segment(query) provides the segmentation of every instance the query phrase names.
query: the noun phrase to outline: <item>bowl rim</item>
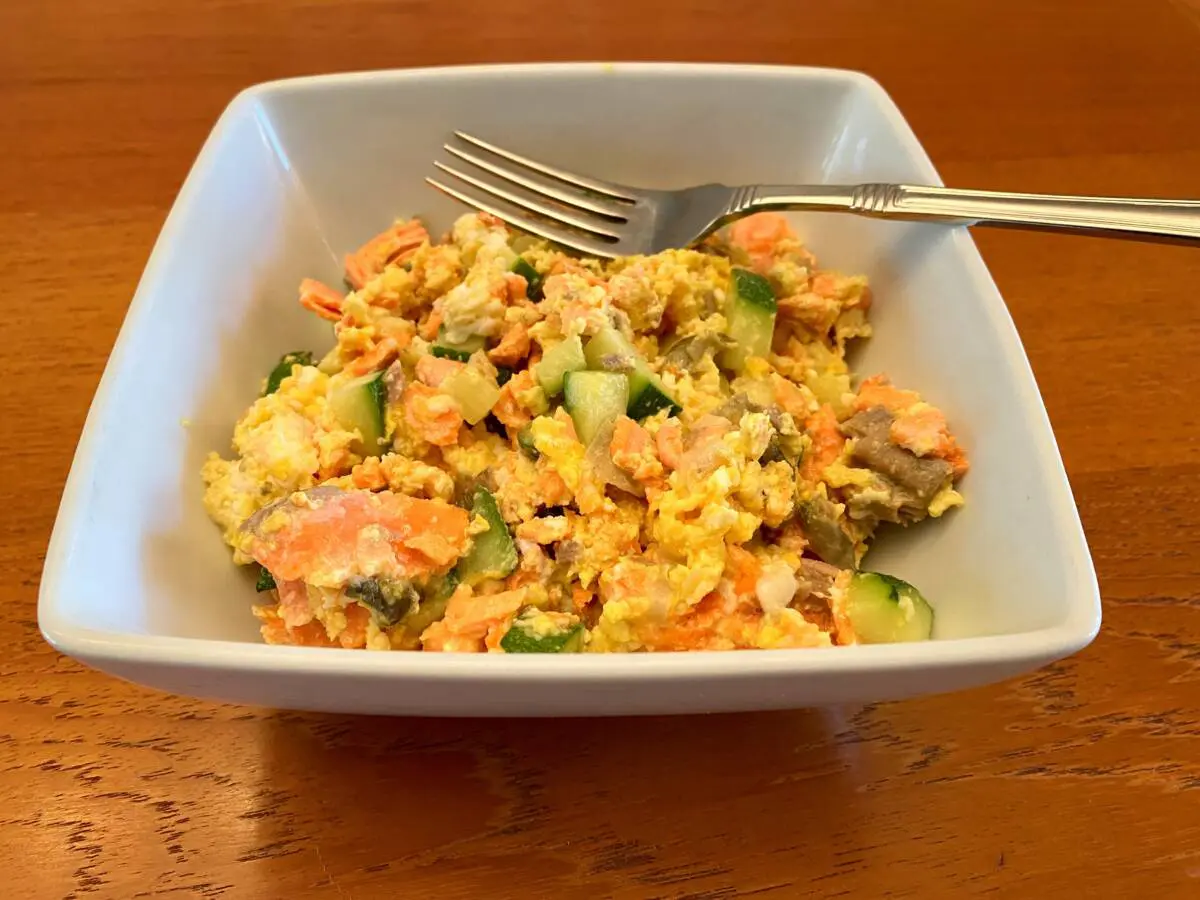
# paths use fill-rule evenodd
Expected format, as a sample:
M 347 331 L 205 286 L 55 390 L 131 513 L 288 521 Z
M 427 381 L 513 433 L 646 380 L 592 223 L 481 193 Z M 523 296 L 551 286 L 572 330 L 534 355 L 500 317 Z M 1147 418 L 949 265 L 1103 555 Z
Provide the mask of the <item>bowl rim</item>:
M 230 100 L 201 146 L 156 239 L 90 405 L 66 482 L 46 553 L 38 597 L 38 625 L 46 641 L 61 653 L 99 665 L 153 665 L 171 668 L 279 672 L 383 678 L 399 675 L 517 683 L 552 678 L 569 684 L 599 679 L 655 682 L 690 676 L 745 678 L 776 674 L 856 674 L 971 668 L 997 664 L 1044 663 L 1070 655 L 1090 644 L 1101 626 L 1100 592 L 1092 558 L 1045 406 L 1014 322 L 970 234 L 963 228 L 952 233 L 956 253 L 964 260 L 974 284 L 972 294 L 1009 350 L 1007 360 L 1026 387 L 1019 405 L 1049 439 L 1034 442 L 1039 461 L 1056 483 L 1049 507 L 1070 567 L 1066 618 L 1052 626 L 1018 633 L 901 644 L 829 648 L 836 653 L 778 650 L 627 654 L 581 654 L 550 658 L 485 654 L 370 653 L 336 648 L 312 648 L 103 630 L 75 625 L 58 607 L 74 546 L 86 526 L 88 486 L 95 477 L 96 449 L 136 335 L 150 317 L 151 303 L 188 210 L 217 159 L 219 147 L 234 120 L 250 114 L 262 124 L 262 99 L 273 94 L 350 87 L 374 82 L 467 79 L 500 75 L 608 77 L 615 73 L 647 77 L 668 75 L 775 78 L 842 82 L 864 95 L 887 120 L 907 154 L 934 184 L 942 184 L 927 154 L 894 100 L 872 76 L 850 69 L 760 64 L 583 61 L 579 62 L 482 64 L 348 71 L 271 80 L 248 86 Z

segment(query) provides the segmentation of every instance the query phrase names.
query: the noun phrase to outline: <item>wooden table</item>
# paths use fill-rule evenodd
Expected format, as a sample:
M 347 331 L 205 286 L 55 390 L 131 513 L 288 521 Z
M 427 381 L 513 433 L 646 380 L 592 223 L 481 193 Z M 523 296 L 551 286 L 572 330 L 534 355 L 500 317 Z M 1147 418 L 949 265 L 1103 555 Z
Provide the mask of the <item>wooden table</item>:
M 1103 587 L 1105 622 L 1098 641 L 1083 653 L 1020 680 L 959 695 L 858 709 L 629 721 L 432 721 L 293 714 L 223 706 L 157 695 L 88 670 L 49 649 L 35 626 L 35 593 L 60 491 L 86 409 L 152 243 L 184 174 L 217 114 L 239 88 L 264 79 L 350 68 L 535 59 L 693 59 L 816 64 L 866 69 L 891 90 L 949 183 L 996 188 L 1200 196 L 1200 8 L 1196 0 L 1074 3 L 845 0 L 835 3 L 581 3 L 567 16 L 546 0 L 494 0 L 482 16 L 424 0 L 330 0 L 326 2 L 9 0 L 0 10 L 0 101 L 7 132 L 0 175 L 0 268 L 9 287 L 0 374 L 0 834 L 3 897 L 576 898 L 895 897 L 1199 897 L 1200 881 L 1200 250 L 1017 233 L 980 232 L 977 239 L 1024 336 L 1074 485 Z

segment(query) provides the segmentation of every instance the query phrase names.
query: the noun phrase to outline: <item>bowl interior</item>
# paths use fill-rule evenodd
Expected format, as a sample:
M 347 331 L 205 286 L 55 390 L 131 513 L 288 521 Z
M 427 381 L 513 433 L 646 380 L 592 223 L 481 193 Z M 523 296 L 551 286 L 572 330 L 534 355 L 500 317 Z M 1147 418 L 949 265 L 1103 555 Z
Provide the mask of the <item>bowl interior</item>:
M 55 601 L 63 620 L 101 631 L 257 642 L 252 580 L 234 566 L 202 507 L 199 469 L 210 450 L 227 454 L 233 423 L 255 396 L 262 378 L 282 352 L 305 348 L 322 351 L 333 341 L 329 327 L 296 305 L 296 285 L 304 275 L 338 283 L 340 256 L 399 216 L 422 215 L 437 233 L 463 211 L 422 183 L 443 140 L 457 127 L 566 167 L 636 185 L 671 187 L 708 181 L 778 183 L 936 180 L 936 174 L 899 115 L 873 81 L 843 73 L 668 70 L 598 66 L 571 70 L 511 70 L 388 74 L 270 84 L 237 98 L 213 133 L 164 230 L 94 405 L 64 510 L 73 511 Z M 1012 325 L 969 237 L 941 227 L 879 222 L 846 215 L 797 216 L 798 226 L 824 264 L 872 277 L 876 336 L 854 355 L 858 373 L 886 372 L 943 408 L 972 456 L 965 508 L 909 532 L 884 534 L 866 564 L 916 582 L 936 606 L 938 639 L 1021 633 L 1061 624 L 1087 606 L 1088 559 L 1044 410 Z

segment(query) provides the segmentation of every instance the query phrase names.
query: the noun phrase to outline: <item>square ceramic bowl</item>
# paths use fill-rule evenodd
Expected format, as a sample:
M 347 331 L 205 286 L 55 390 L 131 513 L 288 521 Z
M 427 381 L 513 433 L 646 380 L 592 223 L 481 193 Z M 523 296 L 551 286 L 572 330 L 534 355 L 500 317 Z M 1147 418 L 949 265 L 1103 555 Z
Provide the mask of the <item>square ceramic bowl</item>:
M 398 216 L 421 215 L 436 234 L 464 211 L 422 183 L 450 131 L 462 128 L 536 157 L 613 181 L 662 189 L 706 182 L 787 184 L 880 181 L 941 183 L 926 154 L 884 89 L 863 74 L 834 70 L 706 65 L 572 64 L 373 72 L 291 80 L 253 87 L 233 99 L 202 149 L 155 246 L 92 405 L 60 507 L 40 589 L 39 622 L 46 639 L 63 652 L 119 677 L 163 690 L 241 703 L 342 712 L 445 715 L 611 715 L 786 708 L 900 698 L 991 683 L 1066 656 L 1090 643 L 1101 622 L 1095 574 L 1051 428 L 1016 330 L 966 229 L 886 222 L 835 214 L 796 216 L 796 225 L 824 264 L 871 276 L 876 336 L 857 353 L 857 372 L 885 371 L 943 408 L 972 455 L 965 508 L 911 531 L 884 535 L 870 557 L 873 566 L 917 583 L 936 608 L 935 639 L 928 643 L 810 650 L 550 657 L 365 652 L 263 645 L 250 609 L 255 594 L 203 511 L 200 466 L 209 450 L 228 451 L 233 423 L 255 397 L 263 374 L 285 350 L 329 346 L 329 328 L 294 302 L 303 275 L 338 283 L 341 256 Z

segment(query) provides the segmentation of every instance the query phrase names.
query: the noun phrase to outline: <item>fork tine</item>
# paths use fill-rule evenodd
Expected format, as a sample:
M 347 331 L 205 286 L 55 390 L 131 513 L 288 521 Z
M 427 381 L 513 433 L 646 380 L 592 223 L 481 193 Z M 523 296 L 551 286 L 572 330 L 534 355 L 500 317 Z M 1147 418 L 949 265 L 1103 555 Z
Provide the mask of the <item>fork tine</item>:
M 449 144 L 444 144 L 443 149 L 476 167 L 522 187 L 530 191 L 578 209 L 591 212 L 619 222 L 627 221 L 625 212 L 629 209 L 628 205 L 615 202 L 607 202 L 578 192 L 555 187 L 550 178 L 541 176 L 532 171 L 527 175 L 513 169 L 494 164 L 476 155 Z
M 571 185 L 630 203 L 636 202 L 638 198 L 630 195 L 627 189 L 617 185 L 569 172 L 528 158 L 503 149 L 461 131 L 454 131 L 455 136 L 468 143 L 472 144 L 509 161 L 536 171 Z
M 480 199 L 469 194 L 451 187 L 433 178 L 425 178 L 428 184 L 449 196 L 471 207 L 493 215 L 514 227 L 537 235 L 550 241 L 576 250 L 589 255 L 608 258 L 613 258 L 618 255 L 615 249 L 616 245 L 599 240 L 590 240 L 580 234 L 561 228 L 551 227 L 543 223 L 513 212 L 504 206 L 486 199 Z
M 479 179 L 435 160 L 434 165 L 442 171 L 478 189 L 508 202 L 518 207 L 545 217 L 564 225 L 598 236 L 619 240 L 620 234 L 606 227 L 604 222 L 598 219 L 577 217 L 561 209 L 550 206 L 531 198 L 522 196 L 483 179 Z

